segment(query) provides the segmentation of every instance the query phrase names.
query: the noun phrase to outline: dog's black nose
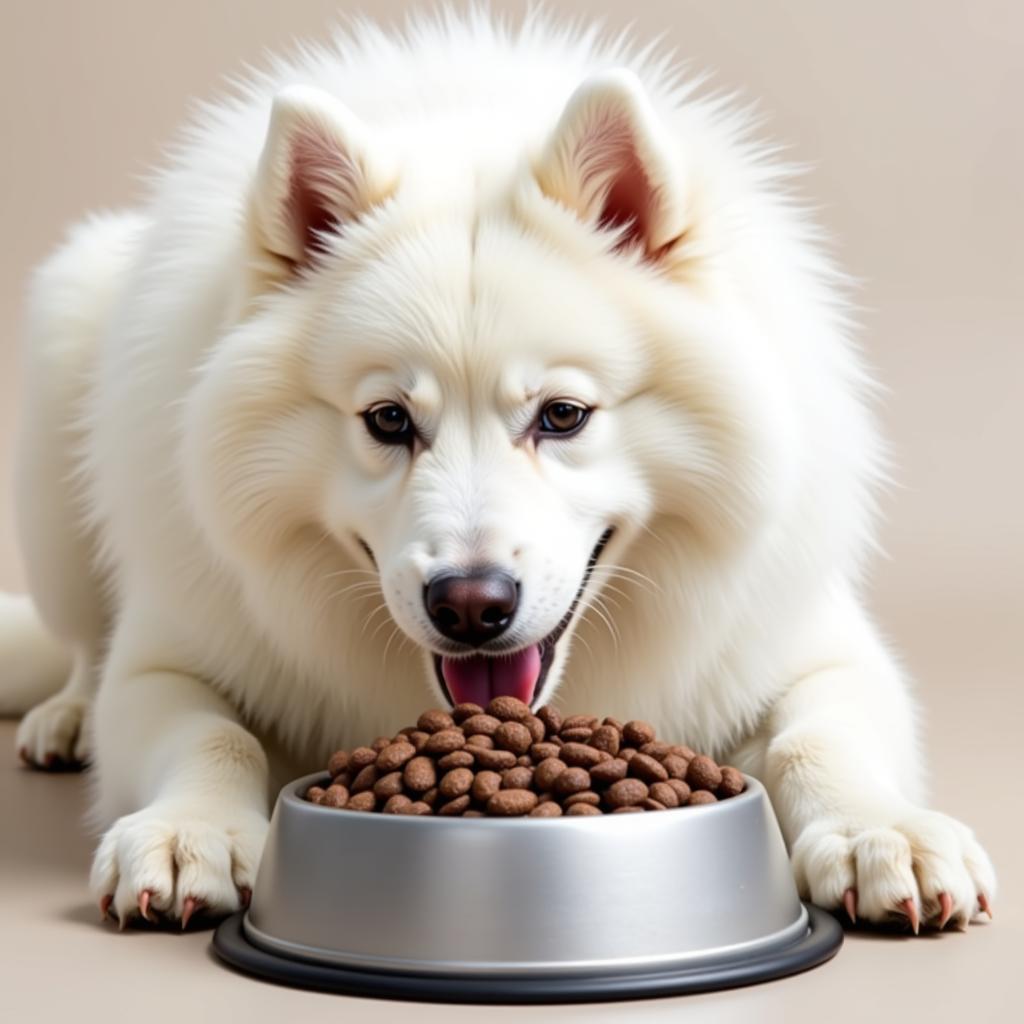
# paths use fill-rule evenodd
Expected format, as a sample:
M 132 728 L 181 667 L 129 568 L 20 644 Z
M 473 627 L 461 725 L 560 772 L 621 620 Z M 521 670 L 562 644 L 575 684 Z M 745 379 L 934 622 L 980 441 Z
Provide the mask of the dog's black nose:
M 427 611 L 435 627 L 448 638 L 475 646 L 479 646 L 504 632 L 510 625 L 517 606 L 518 586 L 511 576 L 501 571 L 486 570 L 463 576 L 445 575 L 433 579 L 425 589 L 424 597 Z

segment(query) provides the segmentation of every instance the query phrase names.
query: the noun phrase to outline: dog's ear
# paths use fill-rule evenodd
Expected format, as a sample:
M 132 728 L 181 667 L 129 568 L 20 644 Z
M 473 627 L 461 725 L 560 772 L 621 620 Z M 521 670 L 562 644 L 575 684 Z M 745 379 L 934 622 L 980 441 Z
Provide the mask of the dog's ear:
M 275 95 L 269 128 L 257 169 L 252 198 L 256 232 L 262 247 L 297 268 L 308 263 L 324 246 L 324 235 L 341 230 L 389 194 L 395 184 L 382 156 L 370 145 L 365 127 L 339 100 L 322 90 L 306 86 L 292 86 Z
M 588 76 L 571 96 L 533 171 L 543 192 L 572 209 L 584 221 L 601 227 L 624 229 L 619 246 L 639 245 L 648 259 L 656 259 L 686 231 L 686 219 L 683 187 L 671 141 L 636 75 L 625 69 L 613 69 Z

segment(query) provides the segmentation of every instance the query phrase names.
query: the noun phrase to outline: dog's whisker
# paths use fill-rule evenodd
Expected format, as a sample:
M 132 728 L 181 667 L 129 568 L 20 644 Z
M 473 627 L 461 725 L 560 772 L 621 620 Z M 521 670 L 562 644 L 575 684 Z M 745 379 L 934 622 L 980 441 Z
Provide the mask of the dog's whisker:
M 382 609 L 387 610 L 387 605 L 385 600 L 372 609 L 363 622 L 363 626 L 359 635 L 361 640 L 365 634 L 365 633 L 371 622 Z M 386 616 L 384 621 L 387 621 Z
M 390 622 L 393 623 L 393 619 L 386 615 L 374 630 L 369 639 L 369 643 L 372 643 L 382 628 Z M 385 602 L 383 607 L 387 607 Z
M 382 660 L 382 668 L 386 666 L 388 653 L 395 636 L 401 634 L 401 630 L 396 623 L 389 637 L 383 651 Z M 399 651 L 401 648 L 400 644 Z
M 584 617 L 587 611 L 594 611 L 597 615 L 604 623 L 612 638 L 613 644 L 617 649 L 619 642 L 619 637 L 613 624 L 603 610 L 596 604 L 596 603 L 591 602 L 584 612 Z
M 321 578 L 325 580 L 348 574 L 360 574 L 370 576 L 377 578 L 379 574 L 375 571 L 361 568 L 350 568 L 327 573 Z

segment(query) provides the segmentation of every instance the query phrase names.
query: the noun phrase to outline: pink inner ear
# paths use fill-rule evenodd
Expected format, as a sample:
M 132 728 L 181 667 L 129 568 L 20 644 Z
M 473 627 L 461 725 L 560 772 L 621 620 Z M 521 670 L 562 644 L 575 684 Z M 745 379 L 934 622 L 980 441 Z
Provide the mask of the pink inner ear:
M 348 157 L 312 130 L 298 134 L 292 143 L 288 198 L 286 212 L 305 257 L 304 263 L 326 250 L 322 234 L 339 233 L 341 221 L 341 205 L 353 190 L 354 168 Z
M 615 228 L 628 226 L 617 247 L 621 249 L 634 244 L 647 248 L 652 208 L 652 188 L 643 167 L 634 150 L 631 148 L 622 154 L 623 159 L 608 191 L 599 220 L 600 227 Z

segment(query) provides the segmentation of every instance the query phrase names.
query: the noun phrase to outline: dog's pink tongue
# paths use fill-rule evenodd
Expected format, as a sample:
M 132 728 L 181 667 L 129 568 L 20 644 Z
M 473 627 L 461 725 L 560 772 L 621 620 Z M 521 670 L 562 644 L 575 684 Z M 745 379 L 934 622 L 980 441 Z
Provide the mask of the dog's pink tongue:
M 528 704 L 532 699 L 541 668 L 540 647 L 535 645 L 508 656 L 495 657 L 477 656 L 462 659 L 442 658 L 441 669 L 446 684 L 455 703 L 475 703 L 483 707 L 495 696 L 513 696 Z

